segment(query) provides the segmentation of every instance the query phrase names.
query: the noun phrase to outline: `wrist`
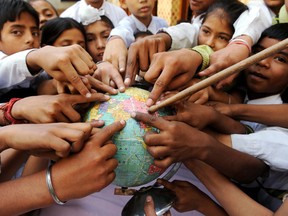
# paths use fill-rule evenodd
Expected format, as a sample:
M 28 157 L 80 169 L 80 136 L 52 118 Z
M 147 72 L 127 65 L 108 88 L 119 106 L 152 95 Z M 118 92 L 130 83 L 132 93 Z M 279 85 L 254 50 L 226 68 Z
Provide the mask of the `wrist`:
M 32 75 L 38 74 L 41 69 L 41 67 L 37 65 L 39 53 L 38 51 L 40 50 L 33 50 L 27 54 L 26 59 L 26 63 L 29 70 Z
M 2 111 L 5 123 L 6 123 L 5 125 L 13 124 L 17 124 L 26 123 L 26 121 L 14 118 L 12 112 L 14 105 L 17 101 L 21 100 L 21 98 L 11 98 L 10 101 L 0 106 L 0 110 Z

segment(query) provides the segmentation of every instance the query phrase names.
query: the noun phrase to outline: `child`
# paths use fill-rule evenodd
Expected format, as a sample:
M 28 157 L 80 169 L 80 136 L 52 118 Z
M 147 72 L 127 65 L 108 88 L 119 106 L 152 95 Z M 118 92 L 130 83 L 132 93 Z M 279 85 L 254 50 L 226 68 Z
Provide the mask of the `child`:
M 49 20 L 54 18 L 59 17 L 58 13 L 56 9 L 49 1 L 45 0 L 28 0 L 28 3 L 37 11 L 39 15 L 40 25 L 40 31 L 41 31 L 45 23 Z
M 73 5 L 60 14 L 61 17 L 70 17 L 80 22 L 80 11 L 83 7 L 85 8 L 89 5 L 98 10 L 101 11 L 102 15 L 104 15 L 108 17 L 112 22 L 114 26 L 117 26 L 120 20 L 127 16 L 126 12 L 121 8 L 105 0 L 96 0 L 98 1 L 92 0 L 82 0 L 77 2 Z
M 67 46 L 75 44 L 77 44 L 86 49 L 86 32 L 83 25 L 75 20 L 71 18 L 56 18 L 51 20 L 46 23 L 43 29 L 42 34 L 40 45 L 42 47 L 48 45 L 59 47 L 63 46 Z
M 130 0 L 128 1 L 126 0 L 124 1 L 128 8 L 131 14 L 129 17 L 126 17 L 122 20 L 119 23 L 112 31 L 110 35 L 113 39 L 113 36 L 117 36 L 123 39 L 127 47 L 129 47 L 131 43 L 135 41 L 134 35 L 139 31 L 144 32 L 148 31 L 154 34 L 161 28 L 168 26 L 167 22 L 162 18 L 151 15 L 155 4 L 155 0 L 150 0 L 141 2 L 136 0 Z
M 39 22 L 37 12 L 27 3 L 21 0 L 14 0 L 10 1 L 0 0 L 0 10 L 1 14 L 0 21 L 1 36 L 0 43 L 0 65 L 1 63 L 0 72 L 1 76 L 0 91 L 2 95 L 8 92 L 12 89 L 26 88 L 29 87 L 30 80 L 39 72 L 41 68 L 45 69 L 50 75 L 54 76 L 63 81 L 73 81 L 73 85 L 83 94 L 90 95 L 90 92 L 79 77 L 78 73 L 83 75 L 91 72 L 97 67 L 91 60 L 90 56 L 83 50 L 76 46 L 73 46 L 65 48 L 59 48 L 45 47 L 41 49 L 32 49 L 39 47 Z M 15 94 L 13 93 L 5 99 L 3 96 L 2 100 L 6 100 Z M 16 67 L 10 67 L 11 63 Z
M 224 120 L 228 116 L 222 116 L 218 113 L 209 107 L 203 106 L 198 109 L 196 105 L 187 104 L 179 109 L 175 117 L 166 118 L 171 124 L 169 128 L 161 127 L 167 122 L 156 120 L 152 122 L 152 126 L 157 125 L 163 136 L 154 134 L 153 141 L 147 133 L 144 139 L 151 140 L 151 142 L 146 143 L 151 154 L 161 158 L 165 154 L 165 159 L 155 159 L 155 165 L 162 167 L 174 162 L 187 160 L 189 157 L 195 159 L 200 159 L 214 167 L 224 174 L 235 179 L 231 174 L 232 173 L 239 177 L 248 173 L 239 175 L 234 172 L 239 172 L 240 167 L 236 168 L 227 172 L 227 168 L 225 164 L 219 165 L 225 162 L 232 166 L 228 161 L 233 160 L 233 166 L 237 163 L 241 163 L 246 166 L 246 171 L 252 168 L 245 165 L 246 161 L 239 158 L 236 160 L 225 154 L 225 148 L 220 151 L 221 146 L 203 133 L 198 133 L 192 128 L 188 129 L 185 125 L 180 126 L 182 123 L 171 122 L 178 121 L 184 122 L 194 127 L 201 128 L 207 125 L 214 130 L 227 129 L 226 133 L 230 133 L 236 127 Z M 287 167 L 287 129 L 275 127 L 268 127 L 257 122 L 243 122 L 241 124 L 231 118 L 233 124 L 238 123 L 238 125 L 246 124 L 256 132 L 249 134 L 233 134 L 230 136 L 222 136 L 219 140 L 223 143 L 228 143 L 227 145 L 240 152 L 251 155 L 260 159 L 265 162 L 270 169 L 268 173 L 262 171 L 262 173 L 255 169 L 254 172 L 258 172 L 259 176 L 252 172 L 251 175 L 258 178 L 260 190 L 257 200 L 267 207 L 274 210 L 278 208 L 281 202 L 282 197 L 272 193 L 270 189 L 274 189 L 285 192 L 288 188 L 287 181 L 288 176 Z M 281 104 L 285 101 L 282 97 L 287 89 L 288 83 L 288 62 L 287 55 L 288 49 L 285 49 L 271 56 L 250 67 L 245 71 L 247 87 L 247 94 L 248 104 Z M 265 30 L 255 48 L 256 52 L 269 47 L 288 37 L 287 29 L 288 24 L 277 24 Z M 213 149 L 213 154 L 225 161 L 212 162 L 214 156 L 208 153 Z M 272 121 L 273 112 L 268 115 L 261 117 L 261 120 Z M 244 127 L 238 131 L 232 133 L 245 133 Z M 139 115 L 137 119 L 146 121 L 150 118 L 143 118 Z M 172 132 L 174 126 L 178 128 L 178 132 Z M 203 140 L 200 147 L 197 143 L 200 140 Z M 163 140 L 176 140 L 170 143 Z M 187 132 L 179 134 L 179 131 L 186 131 Z M 156 148 L 161 145 L 161 150 Z M 209 118 L 203 118 L 203 116 L 209 116 Z M 193 134 L 192 138 L 189 134 Z M 188 143 L 183 145 L 180 143 Z

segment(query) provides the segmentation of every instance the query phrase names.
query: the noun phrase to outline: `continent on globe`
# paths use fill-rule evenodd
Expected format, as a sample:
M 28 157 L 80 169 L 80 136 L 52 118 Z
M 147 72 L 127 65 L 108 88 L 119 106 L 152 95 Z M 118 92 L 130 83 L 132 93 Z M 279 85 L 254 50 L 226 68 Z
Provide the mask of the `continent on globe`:
M 144 134 L 148 131 L 156 131 L 156 129 L 136 120 L 130 117 L 132 112 L 139 112 L 148 113 L 148 108 L 145 103 L 149 95 L 149 91 L 134 87 L 130 87 L 123 93 L 119 93 L 116 95 L 111 95 L 110 100 L 102 103 L 95 103 L 86 114 L 84 120 L 89 122 L 93 119 L 104 120 L 106 125 L 112 124 L 114 121 L 125 120 L 126 124 L 125 128 L 121 131 L 115 134 L 112 138 L 113 142 L 117 145 L 117 152 L 115 156 L 119 163 L 116 171 L 116 177 L 113 183 L 118 186 L 123 187 L 133 187 L 142 185 L 151 182 L 160 176 L 164 171 L 153 164 L 153 158 L 146 149 L 146 145 L 143 139 Z M 153 114 L 159 116 L 169 115 L 173 112 L 168 108 L 165 108 L 158 111 Z

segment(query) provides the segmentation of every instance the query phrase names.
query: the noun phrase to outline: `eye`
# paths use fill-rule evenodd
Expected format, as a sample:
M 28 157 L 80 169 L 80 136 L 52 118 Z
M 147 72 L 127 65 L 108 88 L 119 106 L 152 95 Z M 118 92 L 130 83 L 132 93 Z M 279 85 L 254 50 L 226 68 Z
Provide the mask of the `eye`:
M 280 55 L 277 55 L 273 58 L 276 60 L 282 63 L 287 63 L 287 58 L 284 57 Z
M 228 37 L 224 36 L 219 35 L 221 36 L 217 37 L 221 40 L 225 40 L 223 41 L 228 42 L 230 39 Z
M 11 33 L 12 34 L 15 36 L 19 36 L 23 35 L 23 31 L 18 30 L 14 29 L 16 30 L 12 30 Z
M 91 42 L 95 40 L 95 39 L 94 35 L 88 34 L 87 35 L 87 42 Z
M 32 32 L 32 35 L 35 37 L 39 37 L 39 32 L 40 31 L 36 30 Z

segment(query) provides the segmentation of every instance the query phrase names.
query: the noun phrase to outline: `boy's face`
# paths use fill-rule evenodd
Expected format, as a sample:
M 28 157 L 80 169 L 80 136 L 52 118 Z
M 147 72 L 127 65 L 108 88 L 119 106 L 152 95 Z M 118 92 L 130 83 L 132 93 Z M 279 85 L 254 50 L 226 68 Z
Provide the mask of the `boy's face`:
M 155 0 L 125 0 L 126 4 L 131 14 L 132 14 L 136 17 L 141 20 L 141 18 L 151 17 L 153 9 L 155 4 Z
M 254 97 L 258 95 L 260 97 L 272 95 L 280 93 L 287 87 L 288 83 L 288 48 L 287 48 L 263 60 L 256 64 L 251 66 L 245 71 L 247 87 L 248 87 L 249 91 Z M 279 40 L 274 39 L 265 37 L 255 45 L 254 49 L 253 47 L 254 52 L 259 52 L 266 48 L 267 48 L 279 42 Z
M 111 28 L 108 24 L 103 21 L 96 21 L 86 27 L 87 43 L 87 50 L 92 57 L 94 61 L 95 62 L 102 61 L 104 52 L 107 42 L 107 40 L 112 29 Z
M 7 55 L 9 55 L 25 50 L 39 47 L 39 30 L 34 19 L 29 13 L 25 12 L 23 12 L 17 20 L 12 22 L 8 21 L 3 25 L 3 29 L 1 31 L 0 46 L 0 50 L 6 54 Z
M 49 20 L 57 17 L 57 14 L 53 7 L 47 2 L 42 0 L 38 0 L 40 1 L 34 1 L 30 3 L 33 8 L 39 13 L 40 25 L 40 29 L 42 29 L 45 23 Z

